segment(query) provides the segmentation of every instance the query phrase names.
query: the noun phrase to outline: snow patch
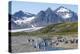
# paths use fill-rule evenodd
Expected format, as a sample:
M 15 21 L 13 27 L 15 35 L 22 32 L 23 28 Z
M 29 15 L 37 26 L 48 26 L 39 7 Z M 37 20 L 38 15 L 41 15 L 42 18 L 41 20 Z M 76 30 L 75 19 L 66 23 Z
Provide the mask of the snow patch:
M 64 8 L 60 8 L 57 12 L 69 12 L 69 10 Z
M 23 32 L 21 31 L 28 32 L 35 31 L 40 29 L 44 27 L 36 27 L 34 28 L 29 28 L 21 29 L 11 30 L 11 32 Z
M 66 19 L 71 17 L 71 14 L 67 14 L 63 16 L 62 17 Z
M 23 20 L 21 19 L 14 21 L 15 23 L 19 25 L 23 23 L 25 24 L 26 23 L 30 23 L 34 18 L 35 20 L 35 17 L 31 17 L 27 18 L 28 17 L 23 17 Z

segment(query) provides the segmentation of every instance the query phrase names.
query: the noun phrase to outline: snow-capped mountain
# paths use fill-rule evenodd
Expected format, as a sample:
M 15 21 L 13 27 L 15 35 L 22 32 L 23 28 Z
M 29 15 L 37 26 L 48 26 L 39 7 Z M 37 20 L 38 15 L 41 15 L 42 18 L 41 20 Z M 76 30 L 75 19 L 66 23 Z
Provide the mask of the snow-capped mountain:
M 56 13 L 61 16 L 63 17 L 61 18 L 67 19 L 65 18 L 70 18 L 72 16 L 72 12 L 71 14 L 70 10 L 66 9 L 68 8 L 60 7 L 59 11 L 58 9 Z
M 19 11 L 17 12 L 12 16 L 13 18 L 14 20 L 15 18 L 14 22 L 17 23 L 21 23 L 19 24 L 23 23 L 27 23 L 25 22 L 30 21 L 36 17 L 34 17 L 35 15 L 27 12 Z
M 61 6 L 55 10 L 53 10 L 50 8 L 48 8 L 48 9 L 44 11 L 40 11 L 37 15 L 36 18 L 35 18 L 33 23 L 36 24 L 38 25 L 36 26 L 44 26 L 50 24 L 60 23 L 67 22 L 74 22 L 78 20 L 77 14 L 69 9 L 66 8 L 62 6 Z
M 29 12 L 24 12 L 20 10 L 20 11 L 17 12 L 12 15 L 13 18 L 14 16 L 15 20 L 24 19 L 25 16 L 27 18 L 35 16 L 35 14 L 27 13 Z
M 10 22 L 11 20 L 11 25 L 12 29 L 19 29 L 17 28 L 21 29 L 19 28 L 25 28 L 32 27 L 30 24 L 33 19 L 35 18 L 35 14 L 28 13 L 28 12 L 19 11 L 17 12 L 12 15 L 11 14 L 11 18 Z
M 13 25 L 12 28 L 14 29 L 28 28 L 39 27 L 48 26 L 46 25 L 59 23 L 68 22 L 74 22 L 78 21 L 78 17 L 77 14 L 69 9 L 66 8 L 62 6 L 61 6 L 55 10 L 53 10 L 50 8 L 48 8 L 44 11 L 42 10 L 37 14 L 36 15 L 31 13 L 20 11 L 17 12 L 12 15 L 11 14 L 11 18 L 10 22 L 11 20 L 11 25 Z M 14 27 L 15 27 L 16 28 L 14 28 Z
M 73 21 L 73 22 L 78 20 L 78 18 L 77 14 L 69 9 L 66 8 L 62 6 L 61 6 L 54 11 L 56 14 L 64 19 L 64 21 Z
M 60 8 L 56 11 L 56 15 L 57 14 L 63 18 L 65 19 L 68 18 L 72 17 L 72 14 L 70 10 L 66 8 L 61 6 L 62 7 L 58 7 Z

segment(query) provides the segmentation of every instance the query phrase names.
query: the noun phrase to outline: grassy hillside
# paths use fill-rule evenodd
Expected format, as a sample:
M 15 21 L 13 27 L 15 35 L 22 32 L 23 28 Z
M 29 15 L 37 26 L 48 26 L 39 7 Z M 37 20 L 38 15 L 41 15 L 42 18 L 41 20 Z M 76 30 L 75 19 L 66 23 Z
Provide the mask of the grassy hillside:
M 69 22 L 65 23 L 53 24 L 47 26 L 39 30 L 32 32 L 21 32 L 11 33 L 12 36 L 27 35 L 59 35 L 72 34 L 76 34 L 78 31 L 78 23 L 76 22 Z
M 77 22 L 73 23 L 75 22 L 67 22 L 69 23 L 65 23 L 53 24 L 41 29 L 38 31 L 36 32 L 46 33 L 51 32 L 56 33 L 69 32 L 77 32 L 78 28 L 78 26 Z

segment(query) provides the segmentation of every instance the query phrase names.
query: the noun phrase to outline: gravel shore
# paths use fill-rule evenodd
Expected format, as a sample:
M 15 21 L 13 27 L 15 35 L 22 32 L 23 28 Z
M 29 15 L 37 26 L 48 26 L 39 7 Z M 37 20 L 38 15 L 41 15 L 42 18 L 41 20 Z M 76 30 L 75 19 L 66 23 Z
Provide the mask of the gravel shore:
M 63 50 L 66 49 L 74 49 L 78 48 L 78 39 L 77 35 L 75 36 L 59 36 L 61 37 L 57 36 L 52 37 L 49 39 L 45 38 L 47 37 L 43 38 L 38 36 L 39 37 L 35 36 L 12 36 L 11 39 L 12 43 L 11 41 L 12 53 L 28 52 L 32 52 L 41 51 L 46 51 L 46 45 L 48 48 L 56 48 L 56 49 L 53 50 L 57 50 L 57 48 L 64 48 L 63 49 Z M 44 47 L 45 49 L 43 49 Z M 47 48 L 47 50 L 48 50 L 48 49 Z

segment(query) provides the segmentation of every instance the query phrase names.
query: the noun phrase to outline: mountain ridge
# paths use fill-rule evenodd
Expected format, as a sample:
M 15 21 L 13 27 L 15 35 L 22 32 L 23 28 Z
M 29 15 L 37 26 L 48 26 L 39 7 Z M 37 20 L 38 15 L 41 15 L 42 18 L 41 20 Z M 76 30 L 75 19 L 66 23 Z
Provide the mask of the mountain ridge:
M 78 21 L 78 17 L 77 14 L 69 9 L 66 8 L 62 6 L 61 6 L 55 10 L 52 10 L 50 7 L 48 8 L 44 11 L 42 10 L 36 15 L 29 13 L 26 14 L 22 11 L 21 10 L 17 12 L 13 15 L 12 14 L 11 21 L 12 21 L 17 25 L 22 28 L 22 26 L 24 28 L 31 27 L 31 25 L 33 25 L 37 27 L 48 26 L 46 25 L 53 24 L 61 23 L 68 22 L 77 22 Z M 34 17 L 33 19 L 28 21 L 27 17 L 28 18 L 31 18 Z M 17 27 L 15 26 L 14 26 L 15 28 Z M 21 24 L 17 24 L 18 23 L 19 23 Z M 24 23 L 24 21 L 25 21 L 25 22 Z M 23 25 L 24 25 L 25 26 L 23 26 Z M 17 22 L 16 21 L 18 22 L 16 23 Z

